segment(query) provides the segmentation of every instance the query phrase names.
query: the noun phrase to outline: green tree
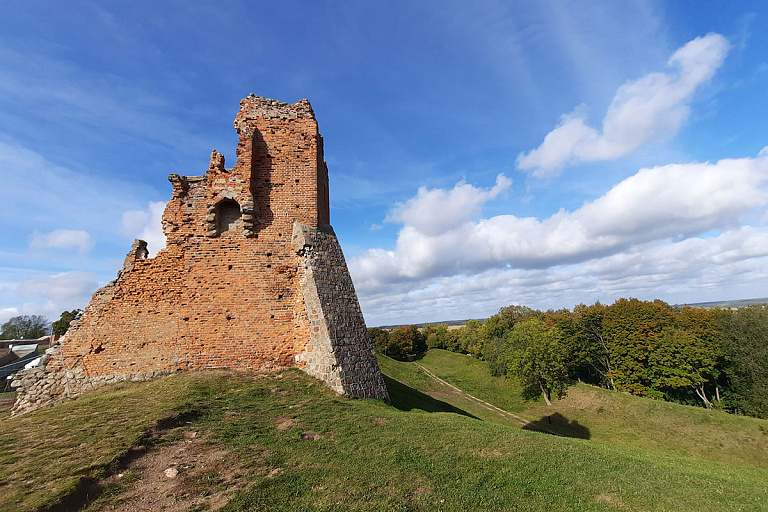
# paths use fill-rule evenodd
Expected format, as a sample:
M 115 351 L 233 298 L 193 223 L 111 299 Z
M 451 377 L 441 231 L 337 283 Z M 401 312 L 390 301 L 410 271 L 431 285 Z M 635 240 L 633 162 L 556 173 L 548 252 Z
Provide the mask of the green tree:
M 653 379 L 649 365 L 649 354 L 659 346 L 659 339 L 664 329 L 674 326 L 675 316 L 674 311 L 664 301 L 656 300 L 651 302 L 622 298 L 606 308 L 603 317 L 603 333 L 608 349 L 612 369 L 606 374 L 606 378 L 611 379 L 617 389 L 639 395 L 657 398 L 664 398 L 663 392 L 653 388 Z
M 511 306 L 502 307 L 497 314 L 499 321 L 499 325 L 506 331 L 511 330 L 516 323 L 532 318 L 539 318 L 543 315 L 541 312 L 522 305 L 509 305 Z
M 425 352 L 428 350 L 427 341 L 427 334 L 420 329 L 416 326 L 412 324 L 411 329 L 413 336 L 413 346 L 411 354 L 417 354 Z
M 369 336 L 373 344 L 376 349 L 382 351 L 386 351 L 389 341 L 389 333 L 385 330 L 378 327 L 374 327 L 368 329 Z
M 425 338 L 427 349 L 440 348 L 436 332 L 436 324 L 429 323 L 424 325 L 423 330 L 423 334 Z
M 387 349 L 387 354 L 392 357 L 402 359 L 414 352 L 414 329 L 410 326 L 399 326 L 389 333 Z
M 515 323 L 510 333 L 508 340 L 509 345 L 507 359 L 507 375 L 516 377 L 523 387 L 524 396 L 530 398 L 543 395 L 547 405 L 552 405 L 552 394 L 559 398 L 564 396 L 568 385 L 563 346 L 559 329 L 553 324 L 549 324 L 542 319 L 532 318 Z
M 664 329 L 657 346 L 649 355 L 649 374 L 652 379 L 652 388 L 673 397 L 693 391 L 708 409 L 713 407 L 712 397 L 716 392 L 717 380 L 723 366 L 724 352 L 719 340 L 700 337 L 693 331 L 674 327 Z
M 490 374 L 495 377 L 502 376 L 506 374 L 508 370 L 508 356 L 507 358 L 508 344 L 506 339 L 496 337 L 486 344 L 484 354 L 484 358 L 487 362 Z
M 447 330 L 445 337 L 445 349 L 454 352 L 462 352 L 460 338 L 463 331 L 466 327 L 462 327 L 458 329 Z
M 467 320 L 466 324 L 459 334 L 460 352 L 476 355 L 481 354 L 484 341 L 484 332 L 482 328 L 483 324 L 480 320 Z
M 447 346 L 447 340 L 448 326 L 443 323 L 435 325 L 431 323 L 424 328 L 427 335 L 426 342 L 428 349 L 438 348 L 439 349 L 445 349 Z
M 78 309 L 74 309 L 76 310 L 62 312 L 60 319 L 52 323 L 52 333 L 55 335 L 64 335 L 67 331 L 72 321 L 81 318 L 82 310 Z
M 590 306 L 582 304 L 575 306 L 572 314 L 573 326 L 573 333 L 569 340 L 570 344 L 569 364 L 575 376 L 589 383 L 601 385 L 614 390 L 616 389 L 612 376 L 614 370 L 608 345 L 604 332 L 603 323 L 606 307 L 598 302 Z
M 39 315 L 23 315 L 11 318 L 0 327 L 2 331 L 0 335 L 0 339 L 36 339 L 47 335 L 50 331 L 50 323 L 46 317 Z
M 760 306 L 740 308 L 735 311 L 719 311 L 718 323 L 723 334 L 724 347 L 729 361 L 726 370 L 730 385 L 725 405 L 732 411 L 768 419 L 768 310 Z

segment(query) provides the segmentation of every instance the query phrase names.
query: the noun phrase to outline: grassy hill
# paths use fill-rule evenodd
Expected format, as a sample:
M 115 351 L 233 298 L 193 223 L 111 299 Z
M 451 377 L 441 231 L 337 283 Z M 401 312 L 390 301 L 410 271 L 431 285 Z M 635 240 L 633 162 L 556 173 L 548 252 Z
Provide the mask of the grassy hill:
M 454 405 L 486 421 L 519 426 L 520 422 L 465 397 L 467 393 L 483 401 L 491 403 L 525 421 L 525 429 L 544 430 L 571 437 L 587 437 L 593 441 L 652 451 L 662 454 L 692 457 L 734 464 L 753 466 L 768 470 L 768 421 L 667 402 L 647 399 L 581 384 L 569 389 L 567 396 L 548 407 L 542 401 L 529 403 L 523 401 L 515 384 L 503 378 L 490 376 L 485 363 L 472 357 L 441 350 L 430 350 L 425 357 L 414 363 L 405 363 L 382 357 L 380 363 L 385 372 L 410 383 L 420 391 Z M 431 378 L 420 367 L 426 369 L 444 382 Z M 445 382 L 460 388 L 463 394 L 449 388 Z
M 368 400 L 338 398 L 321 383 L 296 370 L 265 376 L 223 371 L 179 373 L 153 382 L 122 384 L 19 418 L 0 417 L 0 510 L 210 510 L 436 510 L 587 510 L 768 510 L 768 465 L 765 458 L 768 422 L 629 397 L 581 386 L 550 410 L 520 401 L 512 383 L 490 377 L 480 360 L 434 350 L 423 360 L 408 364 L 381 358 L 394 406 Z M 536 426 L 536 420 L 554 411 L 568 420 Z M 579 436 L 570 437 L 547 435 L 523 427 Z

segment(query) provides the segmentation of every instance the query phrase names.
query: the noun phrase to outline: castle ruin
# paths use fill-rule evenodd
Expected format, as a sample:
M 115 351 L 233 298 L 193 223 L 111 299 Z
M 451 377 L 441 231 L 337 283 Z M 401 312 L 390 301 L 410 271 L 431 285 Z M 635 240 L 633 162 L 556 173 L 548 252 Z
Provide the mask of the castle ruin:
M 242 100 L 234 125 L 239 137 L 234 168 L 226 169 L 223 154 L 213 150 L 207 172 L 199 176 L 169 175 L 173 191 L 162 220 L 167 246 L 149 259 L 146 242 L 136 239 L 116 279 L 95 292 L 81 319 L 73 323 L 65 337 L 46 354 L 45 366 L 19 372 L 13 381 L 18 393 L 15 414 L 119 380 L 143 380 L 178 370 L 221 368 L 258 371 L 297 367 L 318 378 L 342 395 L 388 400 L 387 391 L 364 322 L 353 285 L 338 241 L 330 225 L 328 171 L 323 156 L 323 143 L 313 111 L 307 99 L 291 104 L 251 95 Z

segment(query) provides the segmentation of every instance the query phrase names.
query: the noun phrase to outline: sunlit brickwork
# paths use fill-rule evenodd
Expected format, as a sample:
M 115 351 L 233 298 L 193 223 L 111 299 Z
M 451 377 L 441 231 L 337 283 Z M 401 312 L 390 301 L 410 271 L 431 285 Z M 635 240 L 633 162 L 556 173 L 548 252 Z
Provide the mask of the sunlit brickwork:
M 19 399 L 38 404 L 84 391 L 98 383 L 124 379 L 150 378 L 160 373 L 211 368 L 265 371 L 296 366 L 321 379 L 339 393 L 357 397 L 388 398 L 341 249 L 329 223 L 328 171 L 323 157 L 323 143 L 313 111 L 307 99 L 290 104 L 251 95 L 242 100 L 234 125 L 239 135 L 235 166 L 227 170 L 222 153 L 213 150 L 207 172 L 198 176 L 169 175 L 173 191 L 162 220 L 168 245 L 153 258 L 147 258 L 146 243 L 135 241 L 116 280 L 97 291 L 82 317 L 48 356 L 45 379 L 57 378 L 45 392 L 32 396 L 35 386 L 19 384 Z M 17 412 L 25 409 L 17 402 Z

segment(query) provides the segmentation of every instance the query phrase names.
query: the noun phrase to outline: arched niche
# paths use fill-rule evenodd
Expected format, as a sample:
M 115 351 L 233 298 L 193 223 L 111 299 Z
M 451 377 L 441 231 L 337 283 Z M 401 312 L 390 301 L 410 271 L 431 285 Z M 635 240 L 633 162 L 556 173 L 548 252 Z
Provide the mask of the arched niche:
M 240 228 L 242 228 L 242 214 L 240 206 L 235 200 L 230 199 L 226 199 L 217 204 L 216 209 L 216 230 L 218 235 L 228 231 L 236 231 Z

